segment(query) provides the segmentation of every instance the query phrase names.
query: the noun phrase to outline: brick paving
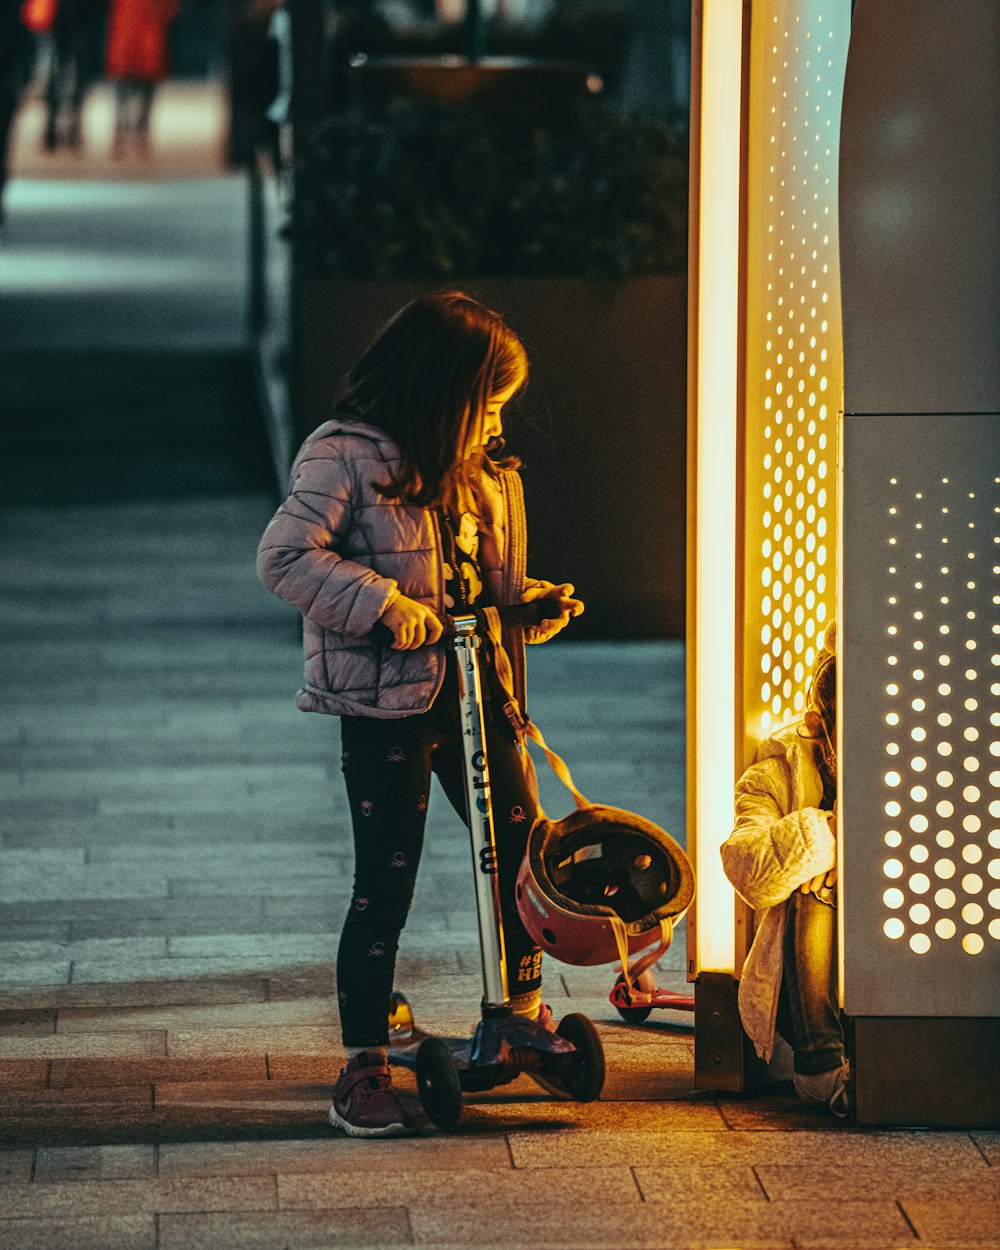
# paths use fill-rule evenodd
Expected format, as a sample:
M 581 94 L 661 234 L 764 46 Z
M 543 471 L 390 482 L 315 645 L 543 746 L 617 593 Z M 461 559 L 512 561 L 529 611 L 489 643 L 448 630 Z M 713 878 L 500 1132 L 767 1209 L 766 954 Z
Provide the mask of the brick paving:
M 586 1106 L 552 1100 L 525 1078 L 497 1093 L 467 1097 L 458 1129 L 445 1134 L 429 1126 L 406 1074 L 403 1095 L 421 1128 L 417 1139 L 359 1143 L 332 1134 L 324 1120 L 339 1057 L 332 958 L 350 884 L 349 823 L 339 775 L 336 722 L 297 714 L 291 701 L 301 665 L 294 619 L 253 578 L 252 551 L 272 504 L 242 358 L 229 352 L 100 343 L 83 351 L 5 353 L 0 648 L 4 679 L 0 742 L 0 1244 L 7 1250 L 297 1250 L 359 1246 L 536 1247 L 1000 1247 L 1000 1132 L 860 1131 L 809 1112 L 781 1085 L 756 1098 L 694 1091 L 690 1018 L 664 1011 L 639 1028 L 626 1027 L 607 1003 L 608 971 L 547 966 L 546 994 L 557 1013 L 582 1009 L 599 1025 L 609 1073 L 602 1100 Z M 677 833 L 683 828 L 683 652 L 680 643 L 561 644 L 531 652 L 532 710 L 592 798 L 641 810 Z M 480 990 L 465 836 L 443 802 L 432 803 L 428 843 L 398 975 L 428 1029 L 470 1029 Z M 683 933 L 660 971 L 663 984 L 683 988 Z M 547 807 L 564 810 L 556 783 L 544 782 Z M 220 213 L 239 207 L 220 191 Z

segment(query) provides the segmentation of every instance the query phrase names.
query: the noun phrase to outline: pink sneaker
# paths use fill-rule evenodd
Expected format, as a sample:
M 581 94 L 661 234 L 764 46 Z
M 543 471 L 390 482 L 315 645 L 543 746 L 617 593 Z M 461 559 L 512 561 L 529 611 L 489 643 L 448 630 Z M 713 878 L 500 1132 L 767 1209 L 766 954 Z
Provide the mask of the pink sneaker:
M 383 1137 L 404 1135 L 412 1132 L 414 1127 L 410 1118 L 403 1109 L 393 1088 L 388 1064 L 379 1052 L 364 1052 L 349 1059 L 336 1084 L 329 1113 L 330 1124 L 353 1137 Z

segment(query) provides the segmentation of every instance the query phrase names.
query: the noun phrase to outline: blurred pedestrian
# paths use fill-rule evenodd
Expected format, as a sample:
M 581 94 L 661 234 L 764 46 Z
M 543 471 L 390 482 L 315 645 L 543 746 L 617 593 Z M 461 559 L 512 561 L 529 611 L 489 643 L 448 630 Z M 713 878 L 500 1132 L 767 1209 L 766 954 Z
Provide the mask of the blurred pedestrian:
M 30 70 L 33 51 L 33 39 L 21 20 L 22 0 L 0 0 L 0 226 L 3 222 L 3 197 L 9 170 L 9 152 L 13 123 Z
M 116 156 L 123 156 L 128 139 L 133 140 L 140 152 L 148 152 L 150 115 L 156 87 L 168 74 L 167 32 L 179 9 L 179 0 L 111 0 L 106 49 L 106 73 L 115 83 L 116 118 L 113 151 Z
M 50 32 L 49 64 L 45 90 L 46 120 L 42 143 L 47 151 L 53 151 L 63 145 L 75 149 L 80 145 L 82 108 L 86 94 L 99 74 L 101 66 L 100 45 L 108 0 L 57 0 Z

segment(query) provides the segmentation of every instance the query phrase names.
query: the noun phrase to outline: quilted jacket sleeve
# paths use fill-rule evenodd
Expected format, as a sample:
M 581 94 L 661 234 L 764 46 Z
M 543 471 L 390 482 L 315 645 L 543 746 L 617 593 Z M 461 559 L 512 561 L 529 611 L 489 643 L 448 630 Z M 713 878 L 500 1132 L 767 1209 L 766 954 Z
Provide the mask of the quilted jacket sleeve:
M 823 811 L 811 806 L 789 810 L 793 802 L 792 781 L 787 759 L 772 756 L 754 763 L 738 782 L 735 795 L 736 827 L 721 849 L 724 871 L 737 892 L 755 910 L 770 907 L 784 901 L 803 883 L 833 868 L 836 863 L 836 842 Z
M 400 593 L 396 581 L 383 577 L 366 565 L 341 557 L 335 548 L 351 525 L 355 490 L 350 463 L 345 459 L 340 439 L 324 439 L 305 444 L 292 469 L 292 491 L 265 530 L 258 549 L 257 572 L 266 587 L 297 608 L 307 618 L 337 633 L 365 635 Z

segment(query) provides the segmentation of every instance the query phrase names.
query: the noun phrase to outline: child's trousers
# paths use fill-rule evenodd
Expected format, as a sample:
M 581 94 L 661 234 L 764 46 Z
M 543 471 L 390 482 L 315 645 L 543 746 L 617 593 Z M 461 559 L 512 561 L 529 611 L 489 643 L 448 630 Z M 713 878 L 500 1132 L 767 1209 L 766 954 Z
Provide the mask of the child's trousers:
M 341 935 L 337 964 L 338 996 L 344 1046 L 355 1048 L 387 1045 L 388 1014 L 398 942 L 410 907 L 422 847 L 432 772 L 438 777 L 453 808 L 466 820 L 462 743 L 457 711 L 439 704 L 450 702 L 451 686 L 426 715 L 389 720 L 360 717 L 342 717 L 343 768 L 352 815 L 356 861 L 353 897 Z M 536 811 L 512 731 L 501 716 L 486 728 L 509 984 L 512 996 L 539 989 L 541 981 L 541 954 L 524 929 L 515 905 L 515 883 Z M 469 873 L 467 897 L 472 898 L 471 858 L 467 850 L 461 853 L 460 867 Z
M 783 954 L 783 984 L 779 995 L 777 1029 L 794 1049 L 794 1071 L 803 1075 L 814 1075 L 840 1067 L 845 1062 L 844 1033 L 838 1002 L 837 949 L 837 912 L 832 903 L 818 899 L 813 894 L 797 891 L 788 899 Z

